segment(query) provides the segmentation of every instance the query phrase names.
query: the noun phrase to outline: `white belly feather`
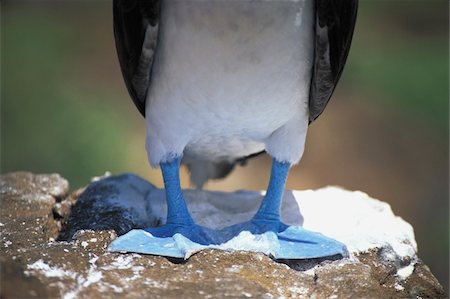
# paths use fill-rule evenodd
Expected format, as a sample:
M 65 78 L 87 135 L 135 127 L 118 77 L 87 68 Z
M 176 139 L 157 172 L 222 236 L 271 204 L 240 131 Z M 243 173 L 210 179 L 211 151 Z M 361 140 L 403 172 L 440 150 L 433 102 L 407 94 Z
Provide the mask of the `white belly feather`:
M 224 0 L 220 1 L 194 0 L 169 0 L 162 3 L 159 40 L 152 72 L 152 80 L 146 106 L 147 140 L 146 144 L 151 164 L 156 165 L 175 156 L 200 157 L 204 160 L 216 160 L 231 159 L 248 155 L 265 149 L 278 160 L 297 163 L 303 152 L 308 122 L 308 98 L 313 56 L 313 2 L 309 0 L 302 1 L 264 0 Z

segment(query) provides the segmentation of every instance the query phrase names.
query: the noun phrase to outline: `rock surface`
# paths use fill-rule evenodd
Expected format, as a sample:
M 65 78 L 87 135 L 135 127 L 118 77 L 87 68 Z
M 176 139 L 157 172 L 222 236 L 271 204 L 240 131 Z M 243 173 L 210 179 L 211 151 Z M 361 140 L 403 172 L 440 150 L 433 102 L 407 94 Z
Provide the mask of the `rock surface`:
M 112 240 L 131 229 L 164 223 L 165 219 L 164 193 L 147 182 L 133 175 L 111 177 L 92 183 L 85 189 L 68 194 L 68 182 L 58 175 L 35 175 L 28 173 L 11 173 L 1 177 L 0 247 L 1 251 L 1 298 L 108 298 L 112 297 L 131 298 L 246 298 L 250 297 L 265 298 L 447 298 L 442 287 L 429 270 L 416 255 L 416 246 L 411 226 L 394 215 L 387 204 L 370 198 L 362 192 L 351 192 L 336 188 L 327 188 L 315 191 L 286 192 L 282 213 L 285 222 L 321 232 L 346 244 L 350 252 L 350 257 L 296 261 L 276 261 L 259 253 L 217 251 L 213 250 L 199 252 L 186 261 L 146 255 L 110 253 L 105 250 Z M 243 191 L 230 194 L 216 192 L 185 191 L 194 217 L 203 225 L 214 227 L 226 226 L 250 217 L 261 199 L 261 193 Z

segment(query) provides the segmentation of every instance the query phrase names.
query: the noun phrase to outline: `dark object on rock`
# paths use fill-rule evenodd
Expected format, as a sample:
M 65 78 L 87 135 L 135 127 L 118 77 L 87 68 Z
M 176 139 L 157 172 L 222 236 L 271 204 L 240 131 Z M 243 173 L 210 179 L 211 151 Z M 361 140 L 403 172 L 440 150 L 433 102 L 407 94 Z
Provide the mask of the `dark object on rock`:
M 216 251 L 211 250 L 199 252 L 186 262 L 148 255 L 107 253 L 106 248 L 116 235 L 135 225 L 144 225 L 139 216 L 142 211 L 133 210 L 133 205 L 122 202 L 120 196 L 128 192 L 136 192 L 137 205 L 146 203 L 143 195 L 159 198 L 163 191 L 136 177 L 128 175 L 113 177 L 91 184 L 84 193 L 76 192 L 68 197 L 68 182 L 57 175 L 33 175 L 29 173 L 14 173 L 1 176 L 1 260 L 1 298 L 108 298 L 112 297 L 129 298 L 242 298 L 246 297 L 269 298 L 287 297 L 298 298 L 446 298 L 443 288 L 419 258 L 413 256 L 400 258 L 393 248 L 387 244 L 353 255 L 349 259 L 292 261 L 277 262 L 264 255 L 255 253 Z M 145 213 L 164 214 L 164 208 L 157 202 L 149 206 L 142 206 Z M 230 209 L 230 204 L 214 200 L 220 197 L 219 193 L 213 196 L 211 206 L 225 210 Z M 71 214 L 53 212 L 57 203 L 70 207 L 76 202 Z M 64 231 L 68 241 L 54 242 L 58 235 L 58 223 L 64 223 Z M 115 223 L 127 213 L 129 218 L 126 223 Z M 246 201 L 240 208 L 251 213 L 250 207 Z M 112 220 L 108 221 L 101 217 L 112 215 Z M 102 209 L 117 211 L 110 215 Z M 136 184 L 144 188 L 130 188 Z M 104 195 L 113 195 L 106 201 Z M 99 200 L 104 204 L 93 204 Z M 165 220 L 153 218 L 155 222 Z M 145 195 L 144 189 L 151 193 Z
M 130 175 L 121 175 L 92 183 L 81 193 L 72 209 L 72 214 L 68 219 L 66 224 L 63 228 L 58 240 L 70 240 L 78 230 L 114 230 L 119 236 L 129 231 L 133 228 L 139 227 L 156 226 L 158 223 L 158 219 L 147 217 L 138 217 L 149 208 L 144 199 L 149 190 L 156 187 L 141 179 L 135 180 L 133 185 L 126 181 L 130 180 Z

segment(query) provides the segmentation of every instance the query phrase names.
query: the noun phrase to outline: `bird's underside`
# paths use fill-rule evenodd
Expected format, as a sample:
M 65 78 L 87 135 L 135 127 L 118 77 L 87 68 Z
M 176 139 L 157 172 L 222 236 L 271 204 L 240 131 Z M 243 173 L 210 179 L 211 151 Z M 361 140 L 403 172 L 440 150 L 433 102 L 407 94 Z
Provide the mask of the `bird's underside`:
M 206 248 L 257 251 L 279 258 L 313 258 L 346 253 L 345 245 L 320 234 L 284 224 L 280 217 L 280 207 L 286 180 L 291 166 L 299 161 L 303 152 L 308 124 L 322 113 L 336 85 L 348 54 L 356 13 L 356 0 L 114 0 L 114 29 L 118 54 L 124 78 L 133 101 L 146 118 L 147 134 L 146 146 L 150 163 L 161 167 L 167 200 L 167 219 L 164 225 L 131 232 L 115 241 L 109 248 L 114 251 L 128 251 L 187 258 L 193 252 Z M 268 188 L 259 209 L 249 221 L 218 230 L 214 230 L 197 225 L 189 213 L 179 181 L 179 166 L 183 156 L 197 184 L 201 185 L 208 179 L 227 175 L 235 163 L 264 150 L 274 159 Z
M 233 162 L 240 158 L 265 150 L 279 161 L 297 163 L 303 151 L 308 121 L 308 98 L 313 56 L 313 1 L 180 1 L 172 0 L 162 2 L 158 44 L 154 58 L 151 82 L 146 101 L 147 149 L 150 162 L 155 166 L 174 157 L 183 155 L 190 165 L 195 165 L 196 160 L 216 163 Z

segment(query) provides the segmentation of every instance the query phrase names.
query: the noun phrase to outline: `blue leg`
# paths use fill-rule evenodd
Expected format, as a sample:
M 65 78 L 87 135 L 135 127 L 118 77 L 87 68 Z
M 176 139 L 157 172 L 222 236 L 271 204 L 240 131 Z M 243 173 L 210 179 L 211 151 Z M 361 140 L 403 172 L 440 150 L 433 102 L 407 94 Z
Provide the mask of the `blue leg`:
M 221 241 L 219 236 L 213 230 L 197 225 L 192 218 L 188 210 L 181 188 L 179 177 L 180 157 L 168 162 L 162 163 L 160 164 L 163 176 L 165 188 L 167 205 L 167 220 L 165 225 L 157 228 L 151 227 L 144 230 L 151 233 L 154 237 L 165 238 L 172 237 L 176 234 L 180 234 L 191 241 L 192 241 L 201 245 L 208 245 Z
M 258 210 L 254 216 L 250 221 L 238 224 L 224 229 L 222 234 L 237 236 L 243 232 L 249 232 L 255 237 L 252 244 L 248 244 L 248 237 L 246 243 L 239 246 L 239 250 L 260 251 L 279 259 L 307 259 L 331 256 L 339 254 L 343 256 L 347 256 L 347 251 L 345 245 L 339 242 L 324 236 L 322 234 L 306 230 L 301 227 L 287 225 L 281 222 L 280 215 L 280 211 L 286 180 L 289 172 L 290 164 L 277 161 L 273 158 L 273 162 L 269 184 L 266 194 Z
M 165 189 L 167 204 L 167 224 L 174 225 L 186 226 L 194 224 L 194 222 L 189 212 L 184 198 L 182 192 L 179 177 L 180 158 L 177 158 L 169 162 L 163 163 L 160 165 L 163 177 Z
M 258 210 L 254 216 L 250 221 L 235 225 L 225 229 L 224 232 L 230 235 L 238 235 L 239 232 L 244 231 L 248 231 L 254 234 L 262 234 L 270 231 L 275 232 L 282 231 L 288 227 L 280 221 L 280 211 L 285 185 L 291 164 L 284 162 L 279 162 L 274 159 L 273 160 L 270 179 L 268 188 L 261 204 Z
M 290 168 L 290 164 L 285 162 L 279 162 L 273 159 L 273 163 L 271 173 L 268 189 L 259 209 L 253 218 L 253 221 L 257 223 L 266 223 L 270 229 L 278 229 L 277 225 L 280 225 L 280 213 L 281 203 L 283 196 L 285 185 Z
M 184 258 L 195 252 L 205 248 L 211 244 L 219 244 L 223 242 L 220 234 L 213 230 L 196 225 L 189 212 L 181 189 L 179 177 L 180 157 L 165 163 L 160 164 L 163 176 L 165 188 L 167 204 L 167 220 L 165 225 L 158 227 L 150 227 L 143 230 L 133 230 L 117 239 L 111 243 L 108 249 L 111 251 L 117 251 L 134 252 L 166 256 Z

